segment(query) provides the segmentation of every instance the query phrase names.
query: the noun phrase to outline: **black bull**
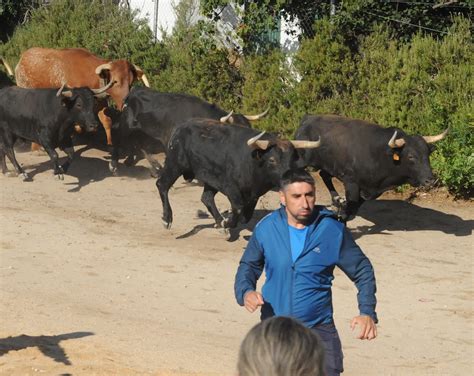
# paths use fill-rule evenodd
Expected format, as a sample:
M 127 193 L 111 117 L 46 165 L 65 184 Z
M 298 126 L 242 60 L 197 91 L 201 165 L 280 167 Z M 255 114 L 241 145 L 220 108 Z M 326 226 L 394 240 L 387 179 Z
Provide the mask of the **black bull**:
M 410 136 L 397 127 L 384 128 L 376 124 L 361 120 L 352 119 L 335 115 L 306 115 L 302 120 L 300 126 L 295 135 L 296 139 L 314 140 L 321 138 L 322 146 L 316 150 L 302 151 L 301 154 L 307 165 L 320 170 L 320 174 L 331 195 L 334 204 L 339 207 L 340 218 L 345 221 L 352 218 L 365 200 L 375 199 L 384 192 L 395 187 L 408 183 L 414 186 L 431 185 L 434 181 L 429 159 L 432 148 L 430 144 L 443 138 L 447 131 L 437 136 Z M 332 177 L 338 178 L 343 184 L 345 189 L 346 203 L 340 198 L 332 183 Z
M 170 228 L 172 223 L 172 211 L 168 196 L 169 189 L 181 175 L 186 179 L 196 179 L 205 184 L 201 200 L 215 219 L 216 227 L 224 226 L 225 230 L 236 227 L 242 216 L 246 223 L 251 219 L 259 197 L 278 185 L 280 178 L 284 172 L 292 168 L 300 167 L 298 154 L 296 148 L 317 148 L 320 142 L 292 141 L 282 140 L 271 134 L 264 134 L 248 127 L 222 125 L 219 121 L 211 119 L 191 119 L 176 128 L 170 139 L 165 164 L 156 183 L 163 205 L 163 221 L 166 228 Z M 229 199 L 231 206 L 231 216 L 225 220 L 219 212 L 213 199 L 218 191 Z
M 54 175 L 61 180 L 73 157 L 73 150 L 71 138 L 76 123 L 88 131 L 96 130 L 98 123 L 98 119 L 94 112 L 95 97 L 104 92 L 105 88 L 98 89 L 78 88 L 64 90 L 64 86 L 59 89 L 27 89 L 16 87 L 7 87 L 0 90 L 0 163 L 4 174 L 8 173 L 5 158 L 6 154 L 17 172 L 25 181 L 29 178 L 17 161 L 14 152 L 14 144 L 17 139 L 21 139 L 35 142 L 43 146 L 53 163 L 54 169 Z M 67 162 L 63 166 L 59 165 L 56 147 L 66 152 L 68 156 Z
M 258 115 L 245 115 L 228 113 L 215 105 L 195 96 L 178 93 L 163 93 L 143 87 L 133 87 L 125 100 L 125 104 L 118 127 L 114 127 L 114 144 L 110 169 L 116 173 L 120 149 L 128 155 L 126 163 L 131 164 L 136 162 L 135 157 L 141 154 L 141 150 L 147 148 L 147 144 L 152 145 L 158 142 L 165 150 L 172 132 L 176 126 L 191 118 L 205 118 L 219 120 L 223 123 L 240 125 L 250 127 L 250 121 L 257 120 L 266 115 L 267 111 Z M 155 164 L 149 159 L 150 163 Z

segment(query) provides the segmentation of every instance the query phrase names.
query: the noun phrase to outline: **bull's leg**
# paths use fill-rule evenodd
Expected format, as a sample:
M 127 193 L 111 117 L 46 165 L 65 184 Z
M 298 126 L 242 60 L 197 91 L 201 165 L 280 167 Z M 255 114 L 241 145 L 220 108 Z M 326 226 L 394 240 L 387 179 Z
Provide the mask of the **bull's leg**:
M 111 171 L 113 175 L 117 175 L 118 168 L 119 152 L 119 148 L 117 145 L 113 145 L 112 148 L 111 156 L 111 160 L 109 164 L 109 167 L 110 173 Z
M 342 211 L 340 217 L 342 221 L 346 222 L 354 218 L 359 208 L 364 201 L 360 195 L 360 188 L 357 184 L 353 183 L 344 183 L 345 188 L 346 200 L 347 202 L 344 209 Z
M 344 202 L 343 198 L 340 197 L 333 184 L 332 179 L 333 178 L 330 174 L 323 170 L 320 170 L 320 175 L 323 181 L 327 188 L 330 193 L 333 205 L 337 207 L 337 208 L 341 208 L 342 207 Z
M 106 134 L 107 143 L 108 147 L 113 145 L 112 138 L 112 119 L 105 114 L 106 107 L 105 107 L 98 112 L 98 117 L 104 129 Z
M 245 221 L 245 223 L 248 223 L 251 219 L 255 210 L 258 200 L 258 198 L 257 198 L 249 201 L 245 206 L 243 210 L 243 214 Z
M 171 206 L 170 206 L 168 194 L 169 190 L 181 174 L 178 170 L 176 166 L 172 167 L 174 165 L 167 160 L 164 168 L 162 173 L 155 183 L 158 189 L 162 203 L 163 209 L 163 214 L 162 218 L 163 224 L 166 229 L 170 229 L 171 228 L 173 216 Z
M 9 146 L 5 146 L 5 152 L 8 157 L 10 161 L 13 165 L 19 177 L 24 181 L 26 181 L 30 179 L 28 175 L 22 168 L 17 161 L 15 155 L 14 151 L 13 146 L 7 145 Z
M 41 145 L 33 142 L 31 144 L 31 151 L 34 152 L 40 152 L 41 150 Z
M 215 228 L 222 228 L 222 222 L 224 219 L 218 210 L 216 206 L 214 198 L 218 191 L 213 188 L 205 183 L 203 192 L 201 198 L 201 202 L 204 204 L 215 220 L 216 223 Z
M 63 168 L 59 165 L 59 157 L 56 151 L 51 146 L 47 145 L 43 145 L 53 164 L 55 178 L 59 180 L 63 180 L 64 178 L 64 172 Z
M 2 168 L 2 172 L 5 176 L 9 172 L 6 164 L 5 154 L 6 155 L 4 150 L 0 148 L 0 163 Z
M 64 173 L 66 173 L 74 157 L 74 148 L 72 144 L 72 139 L 68 138 L 67 142 L 60 148 L 63 151 L 67 154 L 67 161 L 61 166 Z
M 236 227 L 243 213 L 244 209 L 244 202 L 243 198 L 241 194 L 235 186 L 231 186 L 231 190 L 225 193 L 229 200 L 231 204 L 231 214 L 224 222 L 224 229 L 226 230 L 231 229 Z

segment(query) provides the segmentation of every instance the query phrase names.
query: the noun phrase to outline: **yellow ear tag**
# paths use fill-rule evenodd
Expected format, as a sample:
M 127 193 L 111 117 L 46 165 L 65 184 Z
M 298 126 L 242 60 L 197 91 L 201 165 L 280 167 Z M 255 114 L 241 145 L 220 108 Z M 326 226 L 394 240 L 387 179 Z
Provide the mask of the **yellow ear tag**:
M 398 161 L 400 160 L 400 158 L 398 154 L 396 153 L 394 153 L 393 156 L 393 160 Z

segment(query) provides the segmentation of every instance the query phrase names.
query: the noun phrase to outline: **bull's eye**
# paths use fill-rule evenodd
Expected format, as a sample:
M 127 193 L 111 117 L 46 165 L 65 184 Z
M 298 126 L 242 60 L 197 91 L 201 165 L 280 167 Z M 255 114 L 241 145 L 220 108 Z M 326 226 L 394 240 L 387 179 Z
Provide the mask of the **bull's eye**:
M 414 162 L 416 161 L 416 157 L 414 155 L 410 154 L 408 154 L 407 158 L 410 162 Z
M 275 164 L 277 163 L 275 157 L 274 158 L 273 156 L 269 158 L 268 161 L 270 164 Z
M 75 106 L 76 108 L 81 109 L 82 109 L 82 103 L 78 102 L 75 104 Z

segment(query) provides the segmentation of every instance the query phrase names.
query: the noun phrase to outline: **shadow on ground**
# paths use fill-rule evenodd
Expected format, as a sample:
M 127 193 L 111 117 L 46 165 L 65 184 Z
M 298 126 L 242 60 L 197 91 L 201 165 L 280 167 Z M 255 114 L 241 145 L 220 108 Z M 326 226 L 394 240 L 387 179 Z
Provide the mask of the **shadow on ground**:
M 95 335 L 91 332 L 75 332 L 54 336 L 34 336 L 22 335 L 14 337 L 9 337 L 0 339 L 0 357 L 11 351 L 17 351 L 32 347 L 37 347 L 45 356 L 49 357 L 55 361 L 67 365 L 72 365 L 64 349 L 60 346 L 60 342 L 66 340 L 82 338 L 88 336 Z
M 221 232 L 223 237 L 226 237 L 229 242 L 235 241 L 239 238 L 241 230 L 245 230 L 253 231 L 253 229 L 260 219 L 267 215 L 272 210 L 266 210 L 256 209 L 253 215 L 251 220 L 246 224 L 241 224 L 234 229 L 231 229 L 229 234 L 225 234 L 223 229 L 215 229 L 215 231 Z M 202 210 L 197 210 L 196 221 L 198 221 L 201 219 L 206 219 L 207 221 L 211 221 L 211 223 L 201 224 L 196 225 L 189 231 L 175 238 L 178 239 L 182 239 L 187 238 L 196 234 L 205 229 L 210 229 L 214 228 L 215 223 L 211 215 L 206 212 Z M 224 217 L 229 213 L 223 213 Z M 247 235 L 244 239 L 248 240 Z
M 80 189 L 89 184 L 101 181 L 107 178 L 113 178 L 128 177 L 140 180 L 146 180 L 150 179 L 150 171 L 147 167 L 141 166 L 135 166 L 127 167 L 121 164 L 120 169 L 120 176 L 114 177 L 109 169 L 109 155 L 105 151 L 103 158 L 89 157 L 83 157 L 82 154 L 91 148 L 88 146 L 84 146 L 76 150 L 75 157 L 66 175 L 77 178 L 78 182 L 65 183 L 65 185 L 74 186 L 68 192 L 78 192 Z M 48 160 L 36 164 L 28 165 L 26 168 L 30 177 L 34 180 L 35 176 L 41 173 L 51 173 L 51 179 L 54 179 L 52 164 L 47 156 Z M 66 162 L 66 156 L 60 159 L 60 164 Z M 19 158 L 21 162 L 21 155 Z
M 474 226 L 474 220 L 467 220 L 455 215 L 428 208 L 424 208 L 408 202 L 400 200 L 375 200 L 364 203 L 358 213 L 359 216 L 375 224 L 352 227 L 349 221 L 349 226 L 354 237 L 356 239 L 366 235 L 379 234 L 383 232 L 406 231 L 438 231 L 457 236 L 471 236 Z

